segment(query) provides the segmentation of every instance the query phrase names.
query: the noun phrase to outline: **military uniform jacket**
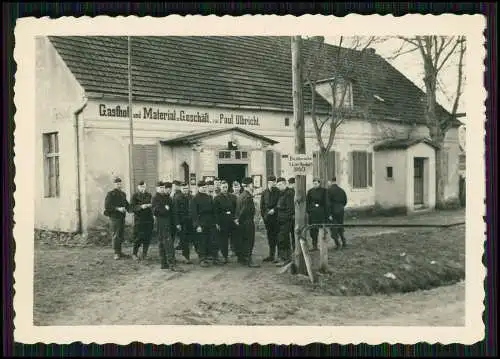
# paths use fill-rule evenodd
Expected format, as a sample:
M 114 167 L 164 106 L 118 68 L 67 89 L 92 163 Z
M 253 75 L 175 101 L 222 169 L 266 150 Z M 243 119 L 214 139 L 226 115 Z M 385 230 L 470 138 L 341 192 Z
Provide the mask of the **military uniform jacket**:
M 236 203 L 233 196 L 228 193 L 221 193 L 216 196 L 214 200 L 215 222 L 217 224 L 225 226 L 231 225 L 235 217 Z
M 327 192 L 328 210 L 329 215 L 340 214 L 344 213 L 344 208 L 347 203 L 347 197 L 345 191 L 336 184 L 332 184 L 329 188 Z
M 198 192 L 191 201 L 190 208 L 191 216 L 193 221 L 193 225 L 196 229 L 198 226 L 205 227 L 214 226 L 214 211 L 213 198 L 209 195 L 205 193 Z
M 316 188 L 312 188 L 307 192 L 306 199 L 306 209 L 311 221 L 324 222 L 326 219 L 328 210 L 327 201 L 327 189 L 320 187 Z
M 152 201 L 152 209 L 154 216 L 156 216 L 158 220 L 163 222 L 166 221 L 172 223 L 173 217 L 173 206 L 172 199 L 169 194 L 163 194 L 157 193 L 154 197 Z M 168 206 L 168 209 L 165 207 Z
M 173 208 L 174 208 L 173 212 L 174 224 L 177 225 L 182 225 L 184 221 L 191 219 L 190 214 L 190 203 L 192 196 L 190 193 L 186 194 L 179 192 L 174 195 L 173 202 Z
M 239 222 L 241 224 L 246 222 L 249 223 L 253 222 L 255 214 L 255 204 L 252 195 L 248 191 L 244 190 L 237 199 L 236 212 L 236 218 Z
M 130 205 L 131 210 L 134 214 L 134 219 L 135 223 L 145 223 L 154 222 L 152 207 L 142 209 L 140 205 L 147 204 L 152 204 L 152 197 L 150 193 L 146 192 L 142 193 L 136 191 L 132 197 Z
M 108 192 L 105 198 L 105 207 L 104 214 L 111 218 L 115 218 L 119 219 L 125 217 L 125 213 L 119 211 L 115 209 L 118 207 L 124 207 L 128 211 L 130 207 L 128 202 L 126 199 L 126 194 L 121 190 L 116 188 Z
M 277 205 L 280 194 L 279 190 L 275 186 L 271 189 L 267 188 L 267 189 L 263 191 L 261 198 L 260 207 L 261 215 L 264 221 L 275 219 L 277 218 L 276 213 L 273 215 L 268 215 L 269 210 L 273 209 L 277 212 Z
M 295 210 L 294 205 L 294 193 L 290 189 L 286 189 L 280 193 L 280 197 L 279 197 L 277 206 L 278 212 L 277 217 L 278 215 L 278 222 L 283 223 L 294 221 L 293 220 Z

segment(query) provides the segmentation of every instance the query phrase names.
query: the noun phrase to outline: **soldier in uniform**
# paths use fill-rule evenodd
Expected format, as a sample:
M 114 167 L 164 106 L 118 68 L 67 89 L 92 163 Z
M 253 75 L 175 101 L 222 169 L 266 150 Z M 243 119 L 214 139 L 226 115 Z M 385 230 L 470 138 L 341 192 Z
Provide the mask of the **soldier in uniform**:
M 116 260 L 127 257 L 127 256 L 122 253 L 122 245 L 124 238 L 125 216 L 130 207 L 125 194 L 122 190 L 122 182 L 120 178 L 116 177 L 114 181 L 115 188 L 107 193 L 105 200 L 105 207 L 104 214 L 110 218 L 110 222 L 112 238 L 112 242 L 114 253 L 114 259 Z
M 237 196 L 238 196 L 242 193 L 242 189 L 240 183 L 238 181 L 234 181 L 232 184 L 232 193 Z
M 278 236 L 279 228 L 277 220 L 277 204 L 280 193 L 275 184 L 276 178 L 275 176 L 269 176 L 267 180 L 267 187 L 263 192 L 261 196 L 260 207 L 260 212 L 265 225 L 269 249 L 269 256 L 262 261 L 266 262 L 277 261 L 275 257 L 278 244 Z
M 215 196 L 215 191 L 214 182 L 212 180 L 208 180 L 207 182 L 206 180 L 206 193 L 213 199 Z
M 236 198 L 228 192 L 228 183 L 222 180 L 221 185 L 220 192 L 214 199 L 215 220 L 218 237 L 218 247 L 223 257 L 223 263 L 228 263 L 229 242 L 233 235 L 235 223 L 234 224 L 236 205 Z
M 336 176 L 332 177 L 332 182 L 331 186 L 327 189 L 328 213 L 329 217 L 328 218 L 332 223 L 337 224 L 344 224 L 344 208 L 347 203 L 347 197 L 345 192 L 342 188 L 337 185 L 336 180 Z M 344 228 L 343 227 L 339 228 L 331 228 L 330 234 L 334 240 L 336 245 L 336 249 L 340 249 L 340 244 L 338 238 L 339 236 L 342 241 L 342 248 L 347 246 L 346 241 L 344 234 Z
M 219 193 L 221 193 L 221 186 L 222 182 L 217 176 L 214 181 L 214 193 L 216 197 Z
M 290 235 L 291 239 L 291 245 L 293 252 L 295 249 L 295 206 L 293 210 L 292 223 Z M 295 204 L 295 179 L 296 178 L 292 177 L 288 179 L 288 186 L 287 190 L 290 191 L 290 196 L 293 198 L 294 202 L 294 206 Z
M 193 226 L 197 234 L 198 240 L 200 263 L 201 266 L 206 267 L 213 263 L 216 258 L 216 252 L 217 248 L 214 242 L 215 234 L 214 207 L 212 197 L 206 193 L 206 186 L 205 182 L 201 181 L 198 184 L 198 192 L 191 201 L 190 208 L 191 215 L 193 222 Z
M 173 226 L 173 210 L 172 199 L 169 192 L 172 186 L 172 184 L 168 182 L 164 183 L 159 181 L 158 186 L 158 191 L 155 195 L 152 201 L 152 209 L 157 221 L 158 230 L 159 250 L 162 269 L 169 269 L 176 271 L 177 269 L 175 265 L 174 238 L 172 230 Z M 165 193 L 166 188 L 170 189 Z
M 192 197 L 189 191 L 189 187 L 187 183 L 183 183 L 181 188 L 182 188 L 180 193 L 175 195 L 173 200 L 174 214 L 174 222 L 180 238 L 180 243 L 182 254 L 186 260 L 186 264 L 191 264 L 190 257 L 190 248 L 193 241 L 193 225 L 189 210 L 190 210 L 190 204 Z M 195 248 L 197 248 L 196 242 L 195 244 Z
M 306 209 L 309 219 L 309 224 L 318 224 L 325 223 L 327 218 L 327 190 L 321 186 L 321 182 L 319 178 L 313 178 L 313 188 L 309 189 L 306 196 Z M 318 250 L 318 238 L 319 228 L 315 227 L 310 229 L 310 233 L 312 240 L 313 246 L 313 250 Z
M 181 194 L 181 182 L 175 179 L 172 183 L 172 188 L 171 195 L 172 201 Z M 176 227 L 174 224 L 173 229 L 174 243 L 176 243 L 176 239 L 178 239 L 177 245 L 175 248 L 176 252 L 178 250 L 182 250 L 181 239 Z
M 138 190 L 132 197 L 130 205 L 131 210 L 134 214 L 134 233 L 133 258 L 135 260 L 139 260 L 138 253 L 139 248 L 142 244 L 142 258 L 146 259 L 152 235 L 154 220 L 151 201 L 152 201 L 152 197 L 150 193 L 146 191 L 146 185 L 143 181 L 139 181 Z
M 255 209 L 255 204 L 253 198 L 253 183 L 252 179 L 247 177 L 243 179 L 242 183 L 243 185 L 243 191 L 237 200 L 235 223 L 238 227 L 238 235 L 239 239 L 236 244 L 235 247 L 239 263 L 251 267 L 259 267 L 261 266 L 253 262 L 252 258 L 252 254 L 255 242 L 255 227 L 254 223 Z
M 277 185 L 280 192 L 280 196 L 278 200 L 277 209 L 277 218 L 279 227 L 278 238 L 278 252 L 279 260 L 276 265 L 279 267 L 283 266 L 291 260 L 291 254 L 290 233 L 293 226 L 292 222 L 294 209 L 294 198 L 292 197 L 292 193 L 287 187 L 287 182 L 285 178 L 281 177 L 277 179 Z

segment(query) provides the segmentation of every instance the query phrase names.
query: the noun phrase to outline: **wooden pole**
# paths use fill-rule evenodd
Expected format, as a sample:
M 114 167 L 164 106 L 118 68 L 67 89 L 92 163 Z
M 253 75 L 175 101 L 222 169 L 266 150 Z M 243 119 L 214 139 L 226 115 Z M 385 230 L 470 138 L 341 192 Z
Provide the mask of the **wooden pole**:
M 135 185 L 134 180 L 133 155 L 134 144 L 133 137 L 133 122 L 132 99 L 132 41 L 131 36 L 128 36 L 128 103 L 129 125 L 130 148 L 129 151 L 129 167 L 130 189 L 130 197 L 134 192 Z
M 306 154 L 305 141 L 305 132 L 304 109 L 302 73 L 301 44 L 301 36 L 292 36 L 291 41 L 292 65 L 293 107 L 295 135 L 295 154 Z M 300 230 L 305 225 L 306 205 L 305 201 L 306 193 L 306 180 L 305 175 L 296 175 L 295 198 L 295 222 L 294 226 L 295 234 L 295 239 L 294 264 L 298 274 L 307 274 L 307 270 L 299 237 Z

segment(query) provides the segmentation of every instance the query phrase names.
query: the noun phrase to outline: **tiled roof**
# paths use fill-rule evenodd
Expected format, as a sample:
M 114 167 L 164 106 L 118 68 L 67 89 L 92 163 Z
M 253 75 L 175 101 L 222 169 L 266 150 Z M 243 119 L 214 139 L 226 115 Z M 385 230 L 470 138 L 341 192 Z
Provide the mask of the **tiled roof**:
M 168 37 L 133 37 L 132 48 L 133 96 L 168 102 L 251 107 L 293 111 L 290 37 L 257 36 L 241 37 L 231 36 L 227 37 L 172 36 Z M 379 56 L 368 51 L 360 52 L 345 49 L 342 65 L 336 63 L 338 47 L 326 44 L 326 65 L 321 68 L 319 78 L 330 78 L 342 66 L 348 66 L 353 83 L 354 110 L 361 111 L 366 110 L 366 104 L 370 103 L 369 112 L 374 118 L 393 119 L 424 124 L 423 105 L 423 92 L 408 79 Z M 91 37 L 68 36 L 64 37 L 48 37 L 76 78 L 87 92 L 93 92 L 105 95 L 128 96 L 127 65 L 127 38 L 103 36 Z M 305 60 L 314 50 L 312 40 L 303 40 L 303 55 Z M 326 113 L 329 109 L 328 104 L 320 96 L 316 96 L 318 111 Z M 304 87 L 305 111 L 310 109 L 310 89 Z M 439 107 L 442 114 L 448 114 L 443 108 Z
M 197 141 L 201 139 L 218 135 L 234 131 L 239 132 L 248 136 L 259 139 L 266 142 L 270 144 L 277 144 L 278 142 L 274 140 L 239 127 L 232 127 L 234 128 L 211 130 L 200 132 L 195 132 L 191 134 L 184 135 L 175 138 L 159 141 L 163 144 L 172 145 L 180 145 L 196 143 Z
M 382 151 L 402 149 L 406 149 L 414 145 L 421 143 L 425 143 L 434 148 L 438 148 L 430 139 L 426 138 L 415 138 L 413 139 L 392 139 L 383 141 L 379 143 L 374 146 L 374 151 Z

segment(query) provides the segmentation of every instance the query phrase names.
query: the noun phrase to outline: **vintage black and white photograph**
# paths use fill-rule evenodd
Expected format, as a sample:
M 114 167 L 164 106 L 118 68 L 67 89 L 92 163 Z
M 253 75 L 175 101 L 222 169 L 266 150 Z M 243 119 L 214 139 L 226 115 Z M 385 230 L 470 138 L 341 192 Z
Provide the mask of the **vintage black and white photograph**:
M 16 237 L 16 267 L 28 270 L 32 301 L 24 308 L 33 334 L 62 326 L 69 337 L 72 329 L 97 327 L 144 328 L 151 325 L 190 328 L 220 326 L 228 333 L 242 327 L 267 328 L 273 343 L 273 325 L 299 329 L 307 327 L 342 328 L 360 342 L 369 342 L 357 328 L 367 328 L 383 339 L 385 327 L 393 327 L 390 339 L 402 333 L 415 342 L 427 335 L 418 327 L 459 337 L 465 327 L 479 340 L 482 334 L 482 292 L 474 310 L 467 310 L 470 290 L 482 290 L 482 264 L 484 173 L 482 61 L 484 57 L 481 18 L 468 17 L 463 29 L 432 30 L 436 20 L 408 18 L 408 24 L 429 23 L 426 33 L 401 28 L 399 33 L 335 30 L 310 31 L 301 23 L 271 35 L 252 28 L 246 33 L 164 33 L 91 31 L 91 20 L 65 34 L 56 22 L 37 33 L 32 26 L 26 42 L 32 53 L 17 54 L 19 82 L 30 87 L 26 93 L 16 91 L 16 156 L 23 141 L 29 143 L 26 163 L 17 158 L 16 186 L 21 177 L 33 196 L 16 200 L 16 217 L 24 216 L 18 209 L 28 205 L 33 216 L 25 225 L 16 219 L 16 226 L 27 238 Z M 33 256 L 22 256 L 18 251 L 24 246 L 32 248 Z M 21 72 L 29 66 L 30 79 L 24 79 Z M 247 25 L 260 23 L 258 18 L 245 19 Z M 357 22 L 367 22 L 370 17 L 358 16 Z M 20 109 L 28 101 L 31 112 Z M 309 342 L 323 341 L 307 335 Z

